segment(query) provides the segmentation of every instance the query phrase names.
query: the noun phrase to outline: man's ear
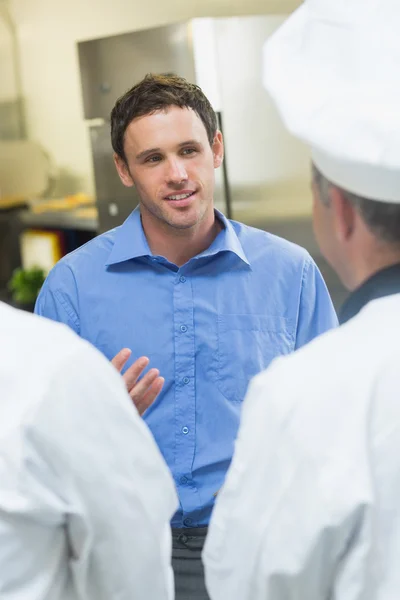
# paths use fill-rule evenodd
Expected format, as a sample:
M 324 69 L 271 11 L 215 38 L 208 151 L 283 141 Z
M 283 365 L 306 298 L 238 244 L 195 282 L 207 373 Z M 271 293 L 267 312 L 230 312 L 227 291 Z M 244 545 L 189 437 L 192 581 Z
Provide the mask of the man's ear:
M 356 220 L 356 211 L 352 204 L 347 199 L 341 190 L 334 186 L 330 186 L 330 200 L 334 224 L 334 229 L 338 240 L 342 243 L 347 242 L 353 234 Z
M 116 168 L 119 176 L 122 182 L 126 187 L 131 187 L 135 185 L 133 181 L 127 164 L 123 158 L 118 155 L 119 154 L 114 153 L 113 157 Z
M 224 148 L 223 137 L 221 131 L 217 129 L 214 139 L 213 143 L 212 148 L 214 159 L 214 168 L 220 167 L 223 161 L 224 153 Z

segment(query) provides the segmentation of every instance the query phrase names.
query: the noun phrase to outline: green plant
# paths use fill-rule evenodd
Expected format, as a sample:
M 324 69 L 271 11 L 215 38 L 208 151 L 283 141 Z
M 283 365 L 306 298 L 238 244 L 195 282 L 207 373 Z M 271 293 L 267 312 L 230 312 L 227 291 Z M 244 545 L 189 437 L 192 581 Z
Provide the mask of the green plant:
M 20 304 L 30 304 L 34 303 L 45 280 L 45 274 L 44 270 L 38 267 L 33 267 L 28 269 L 17 268 L 13 273 L 12 277 L 8 285 L 9 290 L 12 292 L 12 297 L 14 301 Z

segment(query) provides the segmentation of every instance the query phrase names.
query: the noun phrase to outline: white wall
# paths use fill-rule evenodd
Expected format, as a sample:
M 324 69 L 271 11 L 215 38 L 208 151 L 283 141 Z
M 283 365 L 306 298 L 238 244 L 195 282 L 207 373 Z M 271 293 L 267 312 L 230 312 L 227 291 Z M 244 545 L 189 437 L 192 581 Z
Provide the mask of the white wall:
M 10 0 L 12 12 L 17 28 L 21 57 L 22 81 L 29 137 L 42 143 L 52 157 L 56 165 L 64 172 L 64 192 L 72 192 L 78 189 L 93 193 L 93 177 L 87 129 L 83 119 L 76 42 L 87 39 L 101 37 L 186 19 L 197 16 L 226 16 L 244 14 L 289 13 L 300 4 L 302 0 L 155 0 L 148 2 L 139 0 Z

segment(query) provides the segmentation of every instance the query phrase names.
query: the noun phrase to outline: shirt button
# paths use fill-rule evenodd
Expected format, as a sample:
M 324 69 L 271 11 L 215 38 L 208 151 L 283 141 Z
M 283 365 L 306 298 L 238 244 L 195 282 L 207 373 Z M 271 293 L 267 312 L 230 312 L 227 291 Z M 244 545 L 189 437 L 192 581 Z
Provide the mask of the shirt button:
M 188 482 L 188 480 L 186 476 L 182 476 L 180 479 L 180 483 L 183 484 L 187 484 Z
M 180 328 L 181 332 L 185 333 L 183 332 L 187 332 L 188 329 L 187 326 L 183 325 L 182 324 Z
M 185 518 L 183 522 L 184 524 L 184 525 L 188 526 L 192 525 L 193 522 L 191 518 Z
M 182 283 L 186 282 L 186 277 L 182 276 L 180 276 L 179 281 Z
M 183 383 L 186 385 L 190 383 L 190 379 L 188 377 L 184 377 L 183 379 Z
M 189 428 L 186 426 L 185 425 L 182 429 L 182 433 L 186 435 L 187 434 L 189 433 Z

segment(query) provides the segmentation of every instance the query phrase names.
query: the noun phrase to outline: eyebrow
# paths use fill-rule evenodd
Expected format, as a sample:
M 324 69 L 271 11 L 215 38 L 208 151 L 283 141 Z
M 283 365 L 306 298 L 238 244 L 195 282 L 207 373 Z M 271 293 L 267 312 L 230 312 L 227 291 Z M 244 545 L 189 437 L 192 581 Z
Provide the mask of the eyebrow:
M 139 160 L 153 153 L 161 152 L 161 149 L 159 148 L 151 148 L 153 149 L 148 149 L 141 152 L 136 156 L 136 159 Z
M 162 152 L 161 148 L 153 148 L 142 151 L 137 155 L 136 156 L 136 160 L 140 160 L 154 153 L 158 153 Z M 186 141 L 181 143 L 177 146 L 180 148 L 190 145 L 202 146 L 200 142 L 195 140 L 188 140 Z

